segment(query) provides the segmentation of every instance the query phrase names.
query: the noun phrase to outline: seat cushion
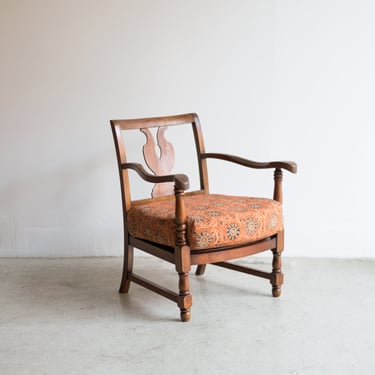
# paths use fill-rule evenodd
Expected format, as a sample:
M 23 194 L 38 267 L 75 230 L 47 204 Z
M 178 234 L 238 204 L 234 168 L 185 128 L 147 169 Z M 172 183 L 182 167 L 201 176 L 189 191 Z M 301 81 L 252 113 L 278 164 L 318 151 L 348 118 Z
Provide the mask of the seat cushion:
M 212 194 L 206 195 L 185 195 L 185 202 L 187 218 L 187 240 L 191 250 L 196 250 L 238 245 L 268 237 L 282 230 L 283 226 L 282 206 L 279 202 L 264 198 L 242 197 Z M 151 200 L 146 203 L 133 205 L 128 214 L 128 226 L 130 234 L 135 237 L 174 247 L 176 239 L 175 208 L 175 200 L 173 196 L 171 199 Z

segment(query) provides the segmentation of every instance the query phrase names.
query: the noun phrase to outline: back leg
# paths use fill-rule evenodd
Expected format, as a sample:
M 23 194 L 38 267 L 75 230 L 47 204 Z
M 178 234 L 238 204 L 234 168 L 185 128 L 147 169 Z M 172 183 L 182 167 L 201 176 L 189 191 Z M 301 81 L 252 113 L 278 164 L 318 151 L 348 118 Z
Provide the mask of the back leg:
M 121 282 L 119 290 L 119 293 L 127 293 L 129 289 L 130 285 L 130 281 L 128 277 L 128 274 L 132 272 L 133 268 L 134 251 L 132 246 L 125 244 L 124 253 L 124 257 L 123 270 Z
M 201 264 L 203 265 L 198 265 L 196 271 L 196 275 L 203 275 L 205 271 L 206 267 L 206 264 Z

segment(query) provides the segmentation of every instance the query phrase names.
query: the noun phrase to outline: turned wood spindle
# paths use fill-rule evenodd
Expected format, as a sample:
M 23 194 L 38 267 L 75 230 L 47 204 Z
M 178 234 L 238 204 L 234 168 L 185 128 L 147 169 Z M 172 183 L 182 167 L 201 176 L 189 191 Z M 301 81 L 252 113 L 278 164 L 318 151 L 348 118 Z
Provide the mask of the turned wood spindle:
M 272 277 L 271 281 L 272 287 L 272 295 L 275 297 L 279 297 L 281 293 L 281 286 L 283 282 L 283 275 L 281 271 L 282 264 L 281 255 L 281 251 L 280 253 L 277 249 L 273 249 L 275 250 L 272 250 L 273 254 L 272 269 Z
M 190 308 L 192 304 L 192 299 L 189 290 L 189 274 L 184 272 L 180 273 L 179 274 L 179 303 L 181 320 L 185 322 L 190 320 Z
M 175 189 L 176 207 L 175 211 L 176 217 L 176 245 L 179 246 L 184 246 L 187 244 L 186 233 L 187 226 L 186 225 L 186 217 L 184 199 L 184 190 L 176 188 Z
M 280 168 L 276 168 L 274 174 L 274 192 L 273 199 L 281 203 L 282 203 L 282 185 L 283 173 L 281 169 Z

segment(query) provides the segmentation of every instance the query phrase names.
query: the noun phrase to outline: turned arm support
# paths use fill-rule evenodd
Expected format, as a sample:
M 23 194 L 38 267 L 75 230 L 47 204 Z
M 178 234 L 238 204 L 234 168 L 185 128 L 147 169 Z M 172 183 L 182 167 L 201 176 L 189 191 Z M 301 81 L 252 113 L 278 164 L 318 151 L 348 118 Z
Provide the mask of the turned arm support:
M 183 190 L 187 190 L 189 187 L 189 180 L 187 175 L 181 174 L 176 174 L 160 176 L 153 175 L 147 172 L 144 168 L 141 163 L 123 163 L 121 165 L 122 169 L 131 169 L 137 172 L 140 177 L 144 180 L 148 182 L 154 183 L 175 182 L 175 188 Z
M 240 157 L 232 155 L 219 153 L 205 153 L 200 156 L 203 158 L 212 158 L 219 159 L 227 161 L 247 167 L 257 169 L 275 169 L 274 174 L 274 188 L 273 199 L 282 203 L 282 169 L 287 170 L 292 173 L 297 173 L 297 163 L 290 161 L 282 161 L 260 162 L 250 160 Z

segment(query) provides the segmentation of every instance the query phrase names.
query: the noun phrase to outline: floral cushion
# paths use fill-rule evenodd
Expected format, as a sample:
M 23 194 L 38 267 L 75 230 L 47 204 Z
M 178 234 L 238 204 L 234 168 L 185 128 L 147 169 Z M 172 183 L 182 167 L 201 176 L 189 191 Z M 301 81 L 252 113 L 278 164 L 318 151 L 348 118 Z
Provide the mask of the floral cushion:
M 195 195 L 185 196 L 185 202 L 187 218 L 187 238 L 189 247 L 194 250 L 236 245 L 258 240 L 272 235 L 283 230 L 283 224 L 282 207 L 280 203 L 271 199 L 210 194 L 208 195 Z M 175 246 L 176 233 L 175 214 L 175 200 L 173 196 L 171 199 L 157 200 L 152 200 L 146 203 L 133 205 L 128 214 L 128 225 L 130 234 L 135 237 L 170 246 Z

